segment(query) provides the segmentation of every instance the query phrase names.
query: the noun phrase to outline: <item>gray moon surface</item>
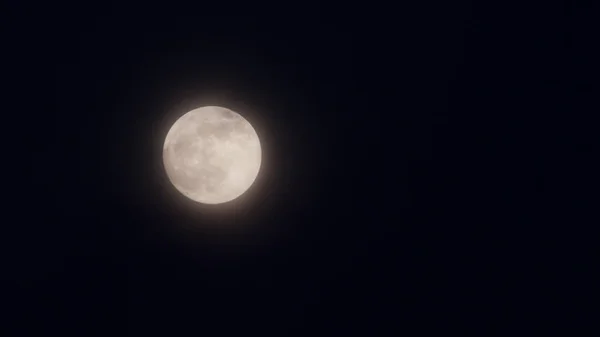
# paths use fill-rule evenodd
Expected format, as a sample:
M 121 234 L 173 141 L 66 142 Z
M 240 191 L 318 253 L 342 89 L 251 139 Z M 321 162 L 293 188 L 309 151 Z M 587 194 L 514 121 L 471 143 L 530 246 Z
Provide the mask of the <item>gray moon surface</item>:
M 207 106 L 192 110 L 179 118 L 172 126 L 166 136 L 163 149 L 163 162 L 168 178 L 176 189 L 187 197 L 197 202 L 205 204 L 218 204 L 227 202 L 237 198 L 250 188 L 259 173 L 261 162 L 261 146 L 257 133 L 248 121 L 240 115 L 226 108 L 214 106 Z

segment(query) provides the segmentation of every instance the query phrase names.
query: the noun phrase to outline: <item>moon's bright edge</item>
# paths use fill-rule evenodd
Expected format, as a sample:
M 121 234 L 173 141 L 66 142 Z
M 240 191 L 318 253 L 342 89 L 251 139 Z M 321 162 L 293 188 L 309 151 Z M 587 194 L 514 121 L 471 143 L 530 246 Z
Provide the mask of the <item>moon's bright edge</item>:
M 167 134 L 163 149 L 163 161 L 167 176 L 176 189 L 187 197 L 195 201 L 206 204 L 218 204 L 230 201 L 238 197 L 248 190 L 257 177 L 261 163 L 261 147 L 257 133 L 247 120 L 240 115 L 228 109 L 215 106 L 208 106 L 195 109 L 181 116 L 172 126 Z

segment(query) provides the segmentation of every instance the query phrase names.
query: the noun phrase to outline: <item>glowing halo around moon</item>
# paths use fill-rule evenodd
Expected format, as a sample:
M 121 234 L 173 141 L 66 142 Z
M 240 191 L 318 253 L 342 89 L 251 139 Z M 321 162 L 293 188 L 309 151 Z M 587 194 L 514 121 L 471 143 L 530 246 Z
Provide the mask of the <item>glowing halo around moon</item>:
M 177 190 L 187 197 L 197 202 L 205 204 L 221 204 L 237 198 L 249 189 L 255 180 L 259 172 L 261 164 L 261 146 L 257 133 L 247 120 L 240 115 L 226 108 L 214 106 L 207 106 L 192 110 L 180 117 L 171 127 L 165 139 L 163 149 L 163 162 L 165 170 L 170 181 Z

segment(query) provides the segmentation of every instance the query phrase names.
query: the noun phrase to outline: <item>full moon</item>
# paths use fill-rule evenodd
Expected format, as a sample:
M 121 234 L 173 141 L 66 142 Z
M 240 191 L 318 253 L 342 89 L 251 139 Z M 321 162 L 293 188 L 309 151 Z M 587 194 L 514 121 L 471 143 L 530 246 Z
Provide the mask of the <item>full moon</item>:
M 261 165 L 261 148 L 257 133 L 247 120 L 237 113 L 223 107 L 207 106 L 192 110 L 179 118 L 172 126 L 167 134 L 163 148 L 163 162 L 168 178 L 177 190 L 187 197 L 197 202 L 205 204 L 218 204 L 227 202 L 237 198 L 250 188 L 257 176 Z

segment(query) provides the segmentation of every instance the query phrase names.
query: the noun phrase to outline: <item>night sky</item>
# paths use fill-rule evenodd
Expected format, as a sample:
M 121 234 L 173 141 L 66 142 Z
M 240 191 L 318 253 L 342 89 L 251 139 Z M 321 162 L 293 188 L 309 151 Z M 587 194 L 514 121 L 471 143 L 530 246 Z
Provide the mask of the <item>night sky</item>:
M 399 3 L 389 9 L 342 4 L 335 6 L 281 3 L 278 7 L 228 3 L 221 6 L 107 2 L 23 4 L 12 1 L 1 26 L 8 35 L 2 40 L 3 92 L 4 183 L 4 204 L 1 239 L 3 295 L 2 336 L 237 336 L 241 334 L 284 336 L 338 336 L 429 335 L 436 332 L 491 331 L 480 336 L 512 334 L 513 326 L 532 333 L 553 317 L 546 311 L 578 296 L 563 287 L 565 274 L 586 279 L 584 258 L 593 249 L 585 244 L 588 218 L 574 209 L 588 205 L 562 195 L 585 196 L 571 165 L 589 168 L 592 133 L 575 132 L 566 117 L 591 102 L 592 82 L 577 81 L 583 62 L 569 69 L 561 65 L 585 50 L 585 35 L 574 34 L 574 27 L 584 28 L 587 11 L 547 4 L 544 8 L 479 5 L 468 2 Z M 170 185 L 162 165 L 162 143 L 170 125 L 180 114 L 203 105 L 220 105 L 241 113 L 257 129 L 263 148 L 263 165 L 256 182 L 245 195 L 225 206 L 202 206 L 184 198 Z

